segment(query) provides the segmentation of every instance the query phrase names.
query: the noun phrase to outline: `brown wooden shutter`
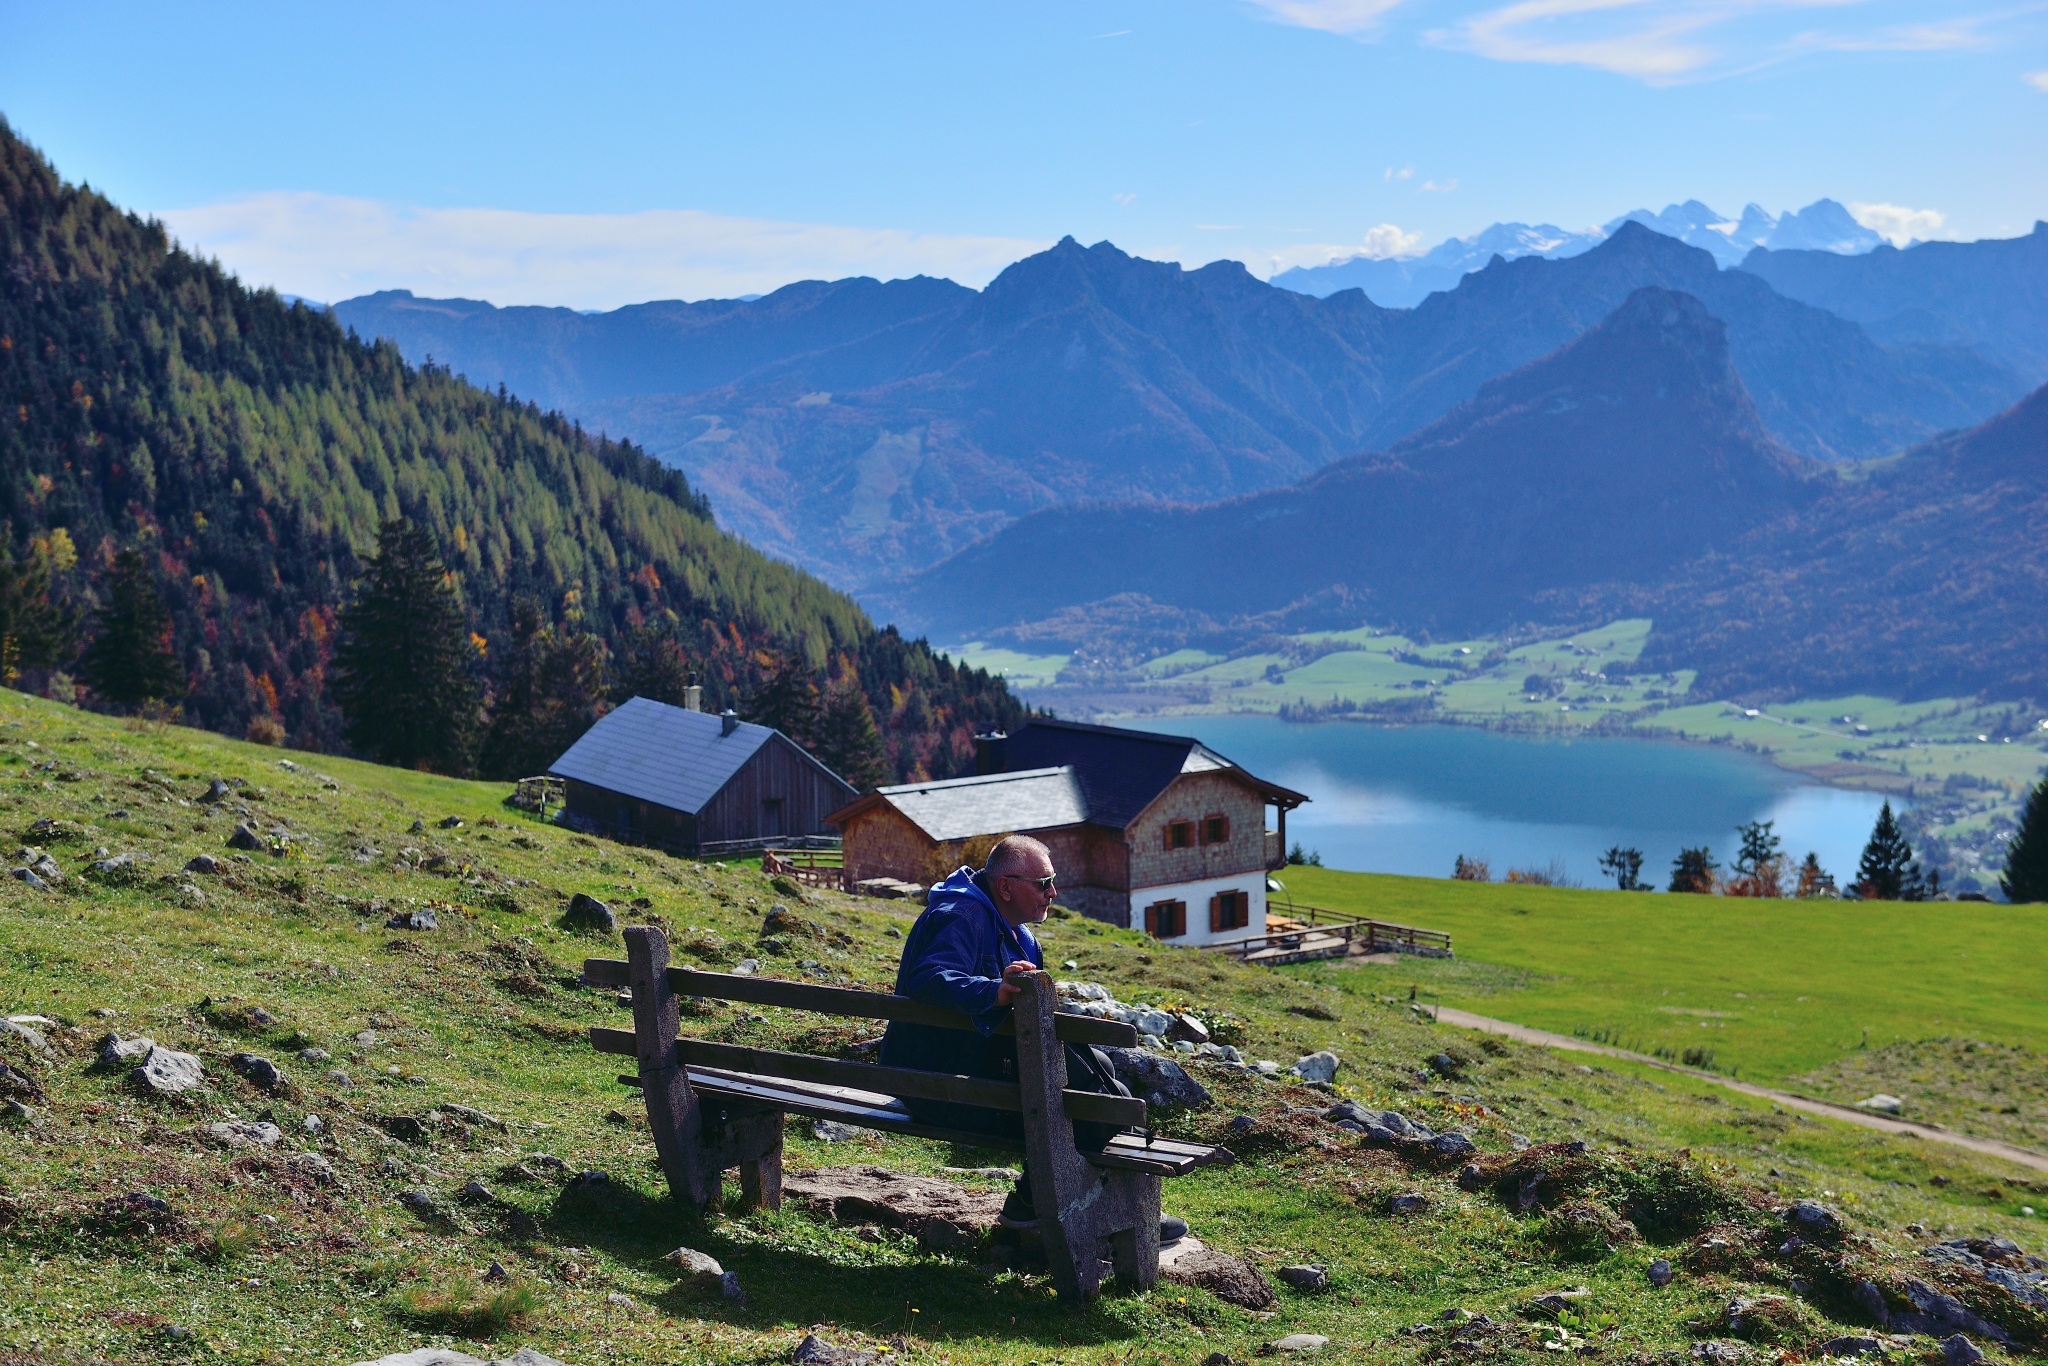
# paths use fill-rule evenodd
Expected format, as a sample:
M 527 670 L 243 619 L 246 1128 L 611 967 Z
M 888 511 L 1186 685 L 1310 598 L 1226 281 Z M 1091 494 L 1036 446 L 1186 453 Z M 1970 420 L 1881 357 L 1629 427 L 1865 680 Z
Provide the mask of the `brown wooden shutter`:
M 1184 901 L 1171 902 L 1170 912 L 1172 924 L 1172 933 L 1174 937 L 1180 937 L 1186 935 L 1186 906 Z
M 1226 927 L 1223 922 L 1222 899 L 1220 894 L 1211 898 L 1210 905 L 1210 929 L 1212 933 L 1220 931 Z

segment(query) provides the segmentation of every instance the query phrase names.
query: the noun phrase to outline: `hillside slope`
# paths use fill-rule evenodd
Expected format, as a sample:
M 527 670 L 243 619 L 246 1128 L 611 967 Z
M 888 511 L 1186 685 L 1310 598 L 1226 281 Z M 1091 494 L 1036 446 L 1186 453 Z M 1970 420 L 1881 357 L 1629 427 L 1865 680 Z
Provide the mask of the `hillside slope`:
M 56 572 L 59 592 L 90 603 L 100 569 L 118 546 L 149 550 L 189 681 L 188 712 L 206 725 L 239 735 L 256 716 L 274 716 L 302 746 L 335 749 L 339 718 L 325 688 L 338 611 L 381 519 L 405 514 L 430 528 L 485 648 L 506 638 L 514 595 L 536 595 L 554 620 L 617 642 L 643 623 L 673 620 L 715 703 L 740 702 L 763 675 L 764 652 L 791 654 L 815 670 L 859 670 L 905 774 L 935 763 L 949 773 L 971 747 L 970 727 L 1016 709 L 998 681 L 958 670 L 873 625 L 849 597 L 717 529 L 685 478 L 626 443 L 597 439 L 534 404 L 469 386 L 440 367 L 411 367 L 393 345 L 355 341 L 329 316 L 252 289 L 171 245 L 162 228 L 60 179 L 47 161 L 0 122 L 0 384 L 10 418 L 0 424 L 0 505 L 15 549 L 41 554 Z
M 1127 1001 L 1200 1011 L 1254 1060 L 1338 1052 L 1337 1083 L 1318 1090 L 1179 1055 L 1212 1102 L 1159 1120 L 1166 1134 L 1229 1143 L 1240 1160 L 1169 1182 L 1166 1202 L 1214 1250 L 1263 1265 L 1273 1300 L 1258 1312 L 1189 1283 L 1062 1304 L 1039 1271 L 1003 1263 L 986 1233 L 926 1241 L 863 1210 L 838 1221 L 792 1197 L 779 1215 L 678 1207 L 662 1187 L 641 1105 L 587 1031 L 631 1024 L 615 993 L 583 984 L 583 960 L 623 956 L 619 938 L 565 929 L 561 909 L 576 892 L 607 898 L 627 922 L 667 926 L 680 964 L 722 971 L 751 956 L 767 977 L 885 990 L 904 942 L 905 905 L 782 888 L 745 865 L 709 865 L 572 837 L 499 807 L 500 788 L 297 754 L 292 772 L 271 751 L 174 726 L 143 729 L 0 691 L 0 803 L 14 832 L 40 817 L 66 823 L 39 837 L 65 876 L 48 891 L 0 880 L 0 1007 L 33 1020 L 0 1032 L 0 1353 L 12 1361 L 352 1362 L 438 1345 L 502 1359 L 527 1345 L 574 1366 L 786 1361 L 805 1335 L 910 1360 L 972 1366 L 1255 1358 L 1261 1345 L 1300 1331 L 1327 1336 L 1325 1356 L 1415 1366 L 1451 1359 L 1550 1360 L 1568 1342 L 1615 1361 L 1678 1358 L 1701 1336 L 1772 1338 L 1803 1359 L 1868 1321 L 1846 1286 L 1928 1277 L 2042 1351 L 2041 1322 L 1999 1287 L 1919 1255 L 1933 1236 L 2015 1237 L 2036 1251 L 2035 1173 L 1958 1150 L 1819 1123 L 1682 1076 L 1483 1038 L 1431 1023 L 1410 994 L 1489 993 L 1507 1011 L 1523 977 L 1515 965 L 1465 961 L 1258 969 L 1069 916 L 1044 925 L 1046 956 Z M 1002 1198 L 986 1170 L 1015 1154 L 868 1134 L 825 1143 L 802 1121 L 787 1124 L 785 1168 L 878 1166 Z M 873 1024 L 705 1000 L 688 1004 L 689 1033 L 750 1047 L 856 1055 Z M 1575 931 L 1578 910 L 1652 897 L 1364 878 L 1372 893 L 1456 897 L 1468 914 Z M 1433 1153 L 1395 1150 L 1320 1117 L 1341 1099 L 1470 1136 L 1478 1180 Z M 178 1096 L 148 1096 L 98 1054 L 107 1034 L 193 1054 L 207 1085 Z M 1785 1241 L 1784 1205 L 1824 1199 L 1850 1236 L 1805 1249 Z M 745 1297 L 701 1296 L 668 1255 L 680 1245 L 718 1258 Z M 1888 942 L 1895 974 L 1953 939 L 1925 919 Z M 230 857 L 225 834 L 241 820 L 290 832 L 279 852 Z M 1706 984 L 1679 962 L 1688 1006 L 1761 985 L 1744 974 Z M 1566 1339 L 1533 1298 L 1585 1285 Z M 1864 988 L 1853 1019 L 1889 1033 L 1883 995 Z M 95 842 L 152 862 L 93 872 Z M 1744 962 L 1778 949 L 1769 923 L 1746 931 Z M 1327 1267 L 1323 1290 L 1289 1284 L 1280 1267 Z M 48 755 L 78 780 L 51 784 L 29 767 Z M 1728 1324 L 1727 1303 L 1767 1296 L 1764 1311 Z M 175 871 L 201 852 L 221 861 L 212 874 Z M 1645 1273 L 1658 1258 L 1677 1273 L 1661 1288 Z M 436 929 L 390 926 L 427 910 Z M 2009 947 L 1987 919 L 1983 952 Z M 282 1073 L 267 1089 L 249 1054 Z M 1936 1361 L 1935 1341 L 1901 1340 Z M 200 800 L 217 777 L 232 795 Z
M 1555 350 L 1612 312 L 1640 286 L 1690 292 L 1728 325 L 1734 363 L 1775 439 L 1822 460 L 1880 455 L 1991 414 L 2026 390 L 2019 378 L 1966 348 L 1880 348 L 1852 323 L 1778 295 L 1754 276 L 1718 270 L 1712 255 L 1630 221 L 1597 247 L 1569 260 L 1498 261 L 1412 310 L 1385 310 L 1351 289 L 1320 300 L 1261 283 L 1232 261 L 1190 270 L 1067 239 L 937 313 L 910 316 L 921 302 L 877 312 L 867 335 L 840 313 L 807 331 L 801 300 L 839 298 L 840 286 L 797 286 L 751 304 L 656 305 L 569 323 L 559 310 L 448 311 L 428 300 L 371 310 L 365 300 L 339 306 L 366 329 L 391 327 L 413 357 L 431 351 L 484 383 L 496 382 L 514 335 L 551 376 L 579 373 L 586 390 L 562 399 L 589 424 L 633 435 L 708 491 L 727 527 L 846 586 L 864 588 L 933 562 L 1035 509 L 1088 501 L 1202 501 L 1284 485 L 1340 457 L 1392 444 L 1474 396 L 1483 382 Z M 786 321 L 746 332 L 745 362 L 767 355 L 767 337 L 789 351 L 707 391 L 618 393 L 603 358 L 636 337 L 673 359 L 648 358 L 636 373 L 713 374 L 704 351 L 764 310 Z M 928 282 L 844 283 L 849 301 L 949 297 Z M 719 321 L 661 342 L 645 319 L 662 310 L 696 310 Z M 573 359 L 556 361 L 574 331 Z
M 1810 501 L 1822 480 L 1818 467 L 1772 443 L 1729 360 L 1728 330 L 1692 297 L 1646 287 L 1597 327 L 1545 359 L 1485 384 L 1476 398 L 1387 452 L 1341 460 L 1294 487 L 1195 508 L 1059 508 L 1029 518 L 910 582 L 897 604 L 938 631 L 982 633 L 1128 595 L 1224 619 L 1255 617 L 1324 598 L 1340 611 L 1442 631 L 1488 629 L 1517 619 L 1543 591 L 1652 579 Z

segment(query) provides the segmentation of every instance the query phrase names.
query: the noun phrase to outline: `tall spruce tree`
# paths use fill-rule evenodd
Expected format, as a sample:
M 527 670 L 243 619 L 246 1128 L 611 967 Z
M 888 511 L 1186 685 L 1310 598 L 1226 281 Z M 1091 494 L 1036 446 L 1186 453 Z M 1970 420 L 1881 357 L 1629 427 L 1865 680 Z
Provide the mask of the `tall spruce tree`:
M 620 704 L 636 696 L 674 706 L 684 705 L 687 688 L 693 680 L 684 649 L 673 622 L 648 623 L 633 631 L 624 644 L 613 700 Z
M 486 777 L 517 778 L 542 773 L 598 719 L 604 709 L 602 645 L 592 635 L 558 631 L 548 624 L 539 601 L 523 595 L 513 602 L 513 634 L 496 667 L 490 724 L 484 740 L 479 768 Z
M 1920 869 L 1887 801 L 1883 805 L 1871 837 L 1864 849 L 1859 864 L 1857 892 L 1866 899 L 1919 901 L 1925 898 L 1926 893 Z
M 884 741 L 857 678 L 844 677 L 828 687 L 818 717 L 815 752 L 819 760 L 859 791 L 869 792 L 886 780 L 887 771 Z
M 1714 891 L 1718 864 L 1712 857 L 1710 847 L 1703 846 L 1695 848 L 1684 848 L 1674 862 L 1669 891 L 1675 893 L 1710 894 Z
M 762 661 L 765 677 L 742 709 L 746 720 L 778 730 L 808 750 L 813 747 L 821 714 L 820 689 L 802 660 L 792 655 L 766 656 Z
M 461 774 L 469 770 L 480 705 L 478 682 L 471 667 L 475 652 L 467 632 L 465 615 L 427 531 L 400 517 L 381 524 L 376 554 L 366 566 L 357 599 L 341 613 L 342 638 L 335 652 L 333 691 L 344 715 L 344 735 L 350 744 L 390 764 Z
M 46 560 L 33 555 L 16 560 L 0 546 L 0 684 L 13 686 L 24 669 L 50 668 L 65 657 L 74 638 L 76 623 L 71 613 L 55 604 L 50 597 L 50 567 Z
M 2017 903 L 2048 902 L 2048 777 L 2044 777 L 2031 792 L 2023 808 L 2017 830 L 2008 845 L 2005 871 L 2000 880 L 2001 889 L 2009 902 Z
M 99 699 L 131 709 L 151 701 L 167 701 L 184 696 L 185 674 L 171 646 L 171 624 L 144 556 L 133 548 L 117 553 L 103 581 L 105 600 L 95 614 L 95 636 L 80 660 L 80 673 Z

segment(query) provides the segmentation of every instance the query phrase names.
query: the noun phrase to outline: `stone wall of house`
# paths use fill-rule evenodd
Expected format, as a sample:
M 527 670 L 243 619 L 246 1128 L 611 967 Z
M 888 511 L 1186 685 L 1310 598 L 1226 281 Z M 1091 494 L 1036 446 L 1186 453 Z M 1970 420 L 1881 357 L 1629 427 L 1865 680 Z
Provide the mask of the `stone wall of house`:
M 886 877 L 908 882 L 924 882 L 926 865 L 938 846 L 907 818 L 885 803 L 880 803 L 850 819 L 842 830 L 844 860 L 849 884 L 873 878 Z
M 1128 830 L 1130 865 L 1128 879 L 1132 903 L 1142 903 L 1144 888 L 1189 883 L 1265 870 L 1264 803 L 1260 794 L 1223 772 L 1200 772 L 1180 775 L 1138 818 Z M 1189 848 L 1169 849 L 1166 842 L 1168 826 L 1175 821 L 1195 822 L 1194 839 Z M 1229 819 L 1229 838 L 1219 843 L 1203 843 L 1204 819 L 1219 814 Z

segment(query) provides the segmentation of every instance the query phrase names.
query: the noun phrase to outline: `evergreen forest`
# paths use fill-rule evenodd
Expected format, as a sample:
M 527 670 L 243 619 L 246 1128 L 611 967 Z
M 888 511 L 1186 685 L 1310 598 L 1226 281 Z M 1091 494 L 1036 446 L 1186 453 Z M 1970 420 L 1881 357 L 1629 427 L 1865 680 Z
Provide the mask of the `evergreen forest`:
M 637 449 L 433 365 L 410 366 L 390 343 L 367 344 L 325 312 L 254 289 L 174 244 L 161 224 L 122 210 L 86 185 L 73 186 L 0 119 L 0 513 L 6 521 L 0 664 L 11 684 L 109 709 L 146 704 L 213 730 L 321 751 L 360 751 L 334 682 L 346 617 L 381 537 L 401 523 L 423 535 L 453 613 L 422 617 L 452 625 L 461 638 L 434 643 L 468 670 L 454 700 L 469 710 L 458 744 L 414 762 L 501 778 L 535 771 L 608 705 L 636 691 L 673 702 L 694 673 L 708 707 L 776 721 L 862 784 L 970 772 L 975 728 L 1020 724 L 1025 711 L 1001 681 L 874 624 L 849 596 L 721 531 L 684 477 Z M 125 633 L 101 646 L 95 623 Z

